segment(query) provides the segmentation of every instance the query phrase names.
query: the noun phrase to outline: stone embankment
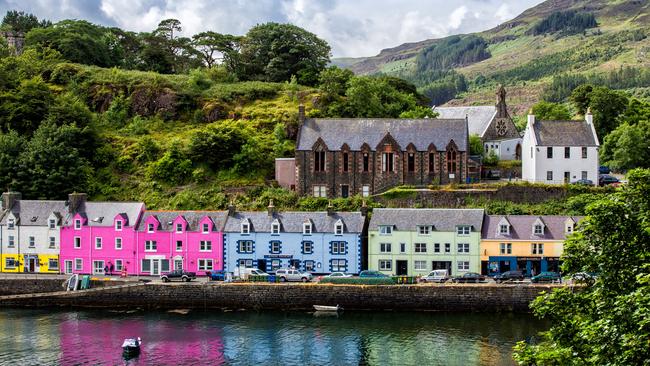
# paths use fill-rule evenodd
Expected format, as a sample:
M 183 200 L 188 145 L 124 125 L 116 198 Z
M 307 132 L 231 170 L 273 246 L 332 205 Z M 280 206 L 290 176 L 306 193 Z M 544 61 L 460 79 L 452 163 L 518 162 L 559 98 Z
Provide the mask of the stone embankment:
M 63 285 L 67 277 L 55 276 L 28 276 L 22 275 L 13 277 L 5 275 L 0 279 L 0 296 L 24 294 L 47 293 L 58 292 L 64 290 Z M 91 280 L 91 288 L 101 288 L 122 285 L 126 283 L 122 281 L 108 280 Z
M 177 309 L 181 308 L 210 310 L 215 309 L 290 310 L 312 310 L 312 305 L 340 305 L 349 310 L 443 311 L 498 312 L 529 312 L 529 303 L 543 292 L 562 285 L 451 285 L 405 285 L 383 286 L 315 284 L 273 284 L 173 283 L 169 284 L 155 283 L 134 283 L 74 292 L 58 292 L 29 295 L 0 297 L 0 307 L 78 307 L 122 309 Z M 33 289 L 41 288 L 40 284 Z

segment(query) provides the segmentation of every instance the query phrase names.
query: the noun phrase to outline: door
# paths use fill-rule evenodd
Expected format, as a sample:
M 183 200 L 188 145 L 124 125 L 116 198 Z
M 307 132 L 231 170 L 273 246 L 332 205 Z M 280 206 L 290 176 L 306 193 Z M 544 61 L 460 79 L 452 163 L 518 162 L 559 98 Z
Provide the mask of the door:
M 182 270 L 183 268 L 183 263 L 182 259 L 175 259 L 174 262 L 174 269 L 177 270 Z
M 66 260 L 65 263 L 65 273 L 68 274 L 72 274 L 73 272 L 72 260 Z
M 396 274 L 399 276 L 404 276 L 408 275 L 408 261 L 404 260 L 397 260 L 396 263 Z
M 160 275 L 160 260 L 152 260 L 151 275 Z
M 36 266 L 36 260 L 34 257 L 30 257 L 28 260 L 28 272 L 35 272 Z
M 564 183 L 570 183 L 570 172 L 564 172 Z
M 267 264 L 265 259 L 261 259 L 263 260 L 258 260 L 258 264 L 257 266 L 260 271 L 265 272 L 266 272 L 267 268 Z
M 517 160 L 521 160 L 522 149 L 520 144 L 518 144 L 516 145 L 515 154 L 515 159 Z
M 344 198 L 348 198 L 349 196 L 349 186 L 347 185 L 342 185 L 341 188 L 341 197 Z
M 298 270 L 300 269 L 300 260 L 295 259 L 291 259 L 290 261 L 289 259 L 289 266 L 294 268 Z
M 450 274 L 451 276 L 451 266 L 452 262 L 450 261 L 432 261 L 432 270 L 440 269 L 444 269 L 447 270 L 449 276 Z

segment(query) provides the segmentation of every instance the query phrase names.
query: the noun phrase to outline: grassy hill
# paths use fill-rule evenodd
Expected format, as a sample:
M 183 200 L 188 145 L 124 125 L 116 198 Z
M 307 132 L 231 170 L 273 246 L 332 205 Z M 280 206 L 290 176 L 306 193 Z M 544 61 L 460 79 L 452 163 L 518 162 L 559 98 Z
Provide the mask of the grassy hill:
M 650 3 L 642 0 L 548 0 L 524 12 L 515 18 L 492 29 L 460 37 L 479 37 L 485 41 L 485 50 L 489 57 L 471 62 L 444 68 L 444 70 L 452 70 L 464 76 L 467 85 L 464 89 L 456 89 L 448 105 L 494 104 L 494 90 L 497 83 L 508 85 L 509 103 L 515 114 L 525 113 L 530 106 L 544 97 L 545 91 L 552 87 L 554 77 L 558 79 L 565 75 L 580 75 L 586 78 L 604 78 L 604 84 L 615 78 L 610 75 L 624 67 L 634 68 L 634 72 L 641 74 L 650 67 Z M 363 74 L 383 73 L 400 76 L 413 81 L 423 90 L 433 81 L 430 73 L 444 71 L 440 66 L 441 59 L 426 59 L 444 44 L 448 55 L 454 49 L 448 46 L 450 37 L 440 39 L 432 39 L 383 50 L 376 56 L 358 59 L 351 64 L 349 59 L 344 65 L 356 73 Z M 619 89 L 625 89 L 639 96 L 650 96 L 650 88 L 643 75 L 635 85 L 622 85 L 612 82 L 608 86 Z M 456 53 L 467 61 L 467 52 L 477 51 L 471 47 Z M 583 17 L 593 15 L 597 24 L 593 27 Z

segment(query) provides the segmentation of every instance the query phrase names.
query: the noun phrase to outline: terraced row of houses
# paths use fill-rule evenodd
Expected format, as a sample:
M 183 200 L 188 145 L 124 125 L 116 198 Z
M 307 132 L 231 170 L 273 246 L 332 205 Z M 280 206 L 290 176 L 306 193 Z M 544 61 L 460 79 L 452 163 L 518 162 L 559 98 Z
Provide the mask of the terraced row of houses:
M 0 221 L 0 272 L 112 274 L 147 275 L 156 276 L 177 269 L 196 271 L 199 276 L 216 269 L 234 273 L 240 267 L 253 267 L 272 273 L 281 268 L 291 267 L 317 274 L 336 272 L 358 273 L 366 268 L 390 274 L 416 276 L 437 269 L 447 269 L 453 276 L 468 272 L 499 273 L 507 270 L 520 269 L 530 275 L 548 270 L 557 270 L 565 238 L 575 230 L 580 217 L 550 216 L 489 216 L 479 209 L 375 209 L 370 219 L 366 206 L 357 212 L 337 212 L 330 208 L 321 212 L 280 212 L 270 203 L 266 212 L 241 212 L 231 205 L 227 211 L 165 211 L 147 210 L 143 202 L 92 202 L 82 193 L 71 193 L 66 201 L 22 200 L 19 192 L 2 193 L 2 209 Z

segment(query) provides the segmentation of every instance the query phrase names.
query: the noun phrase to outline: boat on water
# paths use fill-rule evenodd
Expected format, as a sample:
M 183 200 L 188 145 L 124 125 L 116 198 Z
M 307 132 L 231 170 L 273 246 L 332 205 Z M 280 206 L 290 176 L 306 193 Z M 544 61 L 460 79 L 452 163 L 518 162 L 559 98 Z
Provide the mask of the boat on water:
M 342 308 L 338 305 L 334 306 L 314 305 L 313 306 L 316 311 L 331 312 L 337 312 L 342 310 Z
M 124 355 L 129 356 L 135 356 L 139 354 L 140 352 L 141 342 L 142 344 L 140 336 L 137 338 L 133 338 L 125 339 L 122 345 L 123 353 Z

